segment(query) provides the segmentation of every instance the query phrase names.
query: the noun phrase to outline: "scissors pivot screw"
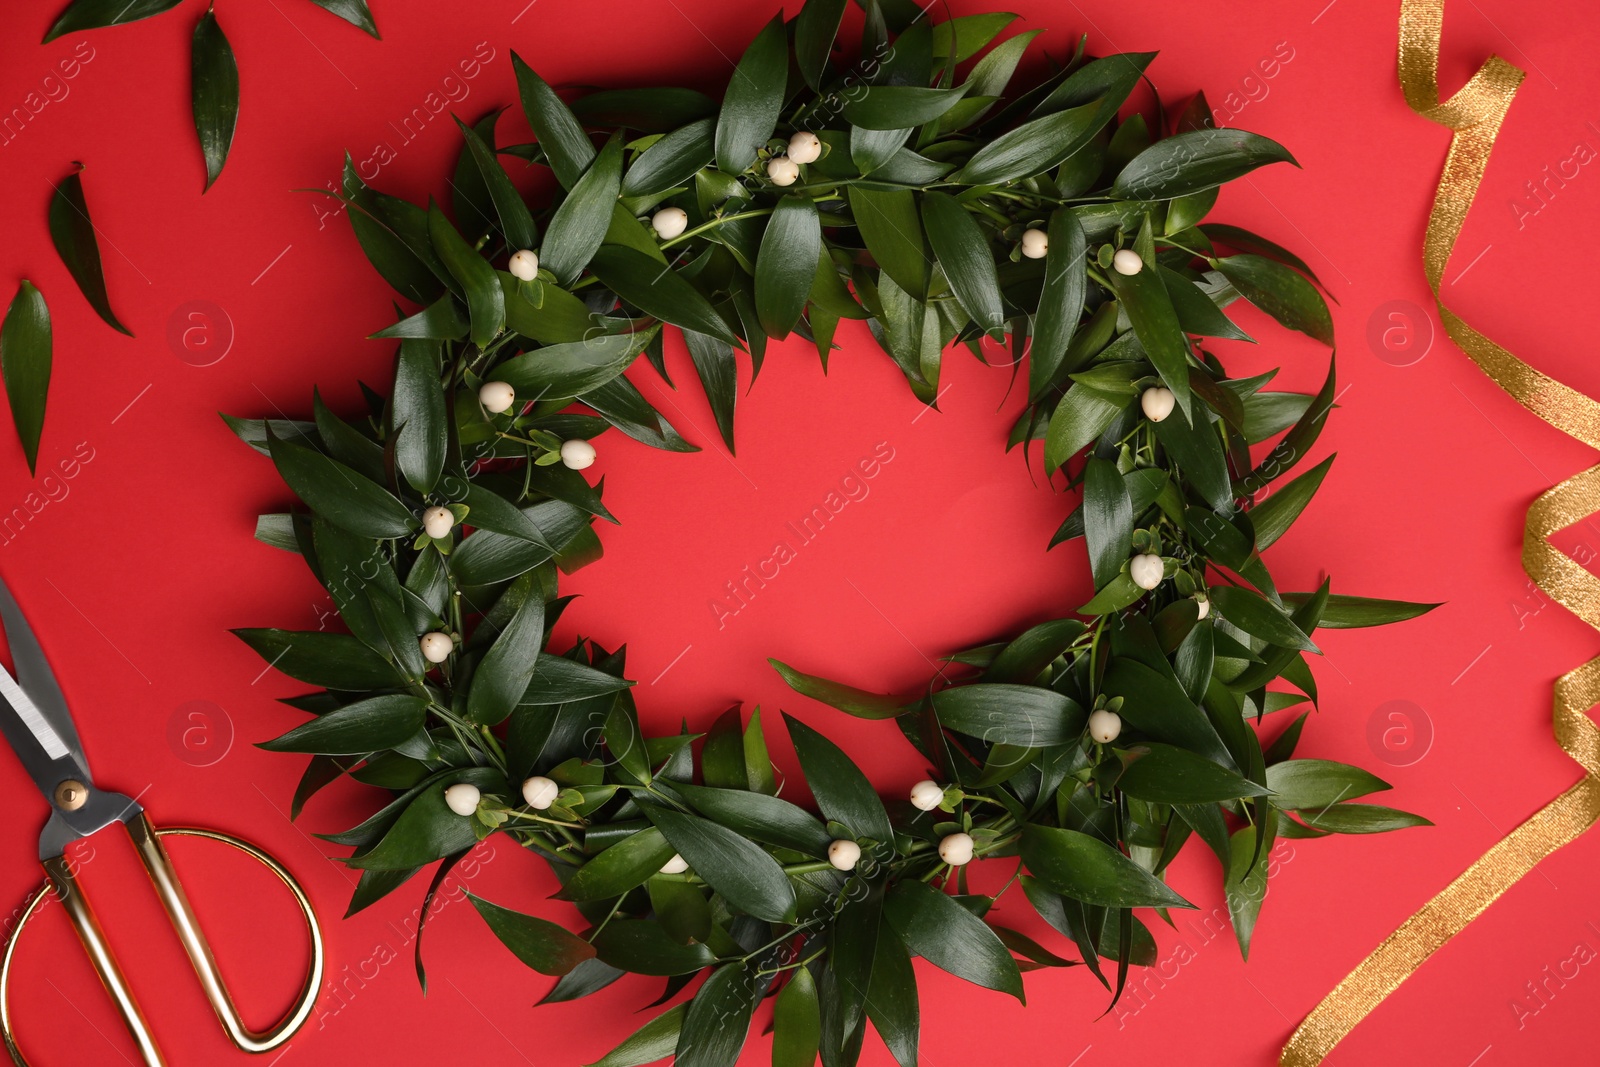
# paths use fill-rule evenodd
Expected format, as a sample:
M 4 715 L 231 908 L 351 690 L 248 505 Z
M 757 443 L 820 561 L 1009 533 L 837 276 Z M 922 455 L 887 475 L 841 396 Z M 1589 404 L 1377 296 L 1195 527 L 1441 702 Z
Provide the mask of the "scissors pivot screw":
M 64 811 L 75 811 L 84 806 L 88 799 L 89 791 L 83 782 L 73 779 L 67 779 L 59 784 L 55 789 L 53 799 L 56 806 Z

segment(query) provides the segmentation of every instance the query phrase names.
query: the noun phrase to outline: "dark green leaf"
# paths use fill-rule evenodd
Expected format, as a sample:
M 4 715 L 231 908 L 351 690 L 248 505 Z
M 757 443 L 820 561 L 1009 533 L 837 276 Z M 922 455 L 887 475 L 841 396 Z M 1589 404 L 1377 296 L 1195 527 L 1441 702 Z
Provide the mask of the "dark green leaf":
M 595 157 L 594 147 L 573 113 L 549 85 L 513 51 L 512 60 L 524 112 L 547 161 L 563 187 L 572 189 Z
M 783 101 L 788 71 L 787 33 L 781 14 L 772 19 L 750 44 L 738 63 L 726 92 L 718 117 L 715 141 L 717 166 L 726 175 L 738 175 L 750 166 L 773 133 Z
M 1048 422 L 1045 450 L 1045 462 L 1048 470 L 1054 471 L 1102 434 L 1126 405 L 1126 399 L 1120 395 L 1101 391 L 1085 385 L 1072 385 L 1055 408 Z M 1181 421 L 1169 419 L 1158 426 Z
M 559 895 L 563 898 L 577 902 L 610 899 L 642 884 L 673 856 L 675 851 L 657 828 L 650 826 L 639 830 L 590 859 L 566 882 Z
M 894 698 L 872 693 L 819 677 L 802 673 L 775 659 L 768 659 L 789 687 L 799 693 L 861 718 L 872 719 L 892 718 L 905 713 L 911 706 Z
M 408 483 L 422 494 L 431 491 L 443 469 L 448 441 L 446 401 L 439 380 L 437 346 L 418 341 L 406 341 L 400 345 L 393 400 L 393 422 L 400 435 L 395 444 L 395 462 Z
M 35 473 L 38 450 L 44 424 L 53 357 L 52 325 L 49 310 L 41 293 L 29 281 L 23 280 L 0 326 L 0 373 L 3 377 L 14 422 L 31 474 Z
M 1230 246 L 1241 251 L 1255 253 L 1291 266 L 1303 273 L 1320 286 L 1319 280 L 1311 269 L 1301 258 L 1279 245 L 1251 232 L 1235 226 L 1211 223 L 1199 227 L 1206 237 L 1216 242 Z
M 1303 333 L 1329 346 L 1334 345 L 1334 330 L 1330 312 L 1320 293 L 1299 273 L 1272 260 L 1258 255 L 1241 254 L 1217 260 L 1217 266 L 1243 297 L 1286 327 Z
M 450 274 L 462 288 L 469 311 L 471 339 L 479 348 L 485 348 L 505 327 L 504 296 L 494 269 L 460 234 L 435 203 L 430 202 L 428 213 L 428 233 L 434 249 Z
M 1087 240 L 1082 227 L 1070 209 L 1059 208 L 1050 215 L 1048 226 L 1048 249 L 1045 261 L 1045 276 L 1032 329 L 1030 356 L 1029 394 L 1031 400 L 1039 400 L 1053 381 L 1066 355 L 1082 314 L 1087 290 Z
M 719 966 L 707 979 L 688 1006 L 674 1056 L 673 1067 L 734 1067 L 748 1034 L 750 1021 L 764 984 L 744 963 L 736 961 Z
M 716 822 L 664 808 L 650 807 L 645 812 L 676 851 L 687 860 L 692 870 L 712 886 L 730 905 L 761 919 L 776 922 L 794 921 L 795 895 L 782 868 L 767 851 Z
M 645 313 L 669 323 L 714 337 L 728 344 L 736 344 L 739 340 L 703 294 L 679 273 L 635 249 L 614 245 L 604 245 L 593 254 L 590 267 L 597 276 L 623 299 Z
M 949 688 L 932 695 L 931 702 L 939 723 L 946 728 L 996 744 L 1039 747 L 1076 741 L 1082 732 L 1085 719 L 1085 711 L 1072 699 L 1051 689 L 1030 685 L 980 683 Z
M 655 921 L 614 919 L 592 938 L 600 960 L 631 973 L 656 976 L 691 974 L 713 963 L 715 954 L 703 943 L 682 944 L 669 935 L 665 928 Z M 621 845 L 600 854 L 602 858 Z
M 81 170 L 76 170 L 55 187 L 48 214 L 49 229 L 54 246 L 79 288 L 101 319 L 113 328 L 129 336 L 134 336 L 116 317 L 110 306 L 95 229 L 88 211 L 82 184 Z
M 825 817 L 845 825 L 856 838 L 885 842 L 893 840 L 893 830 L 881 800 L 871 784 L 856 764 L 828 739 L 793 716 L 785 714 L 785 720 L 807 783 Z
M 523 705 L 540 706 L 565 703 L 608 695 L 633 686 L 633 682 L 560 656 L 542 655 L 537 659 L 533 675 L 519 702 Z
M 1115 784 L 1125 793 L 1138 799 L 1165 804 L 1203 804 L 1248 797 L 1267 795 L 1270 790 L 1250 781 L 1233 771 L 1185 749 L 1163 744 L 1145 743 L 1131 748 L 1123 758 L 1126 766 Z
M 526 203 L 499 163 L 493 148 L 476 130 L 457 119 L 470 153 L 498 215 L 501 229 L 511 250 L 532 249 L 538 241 L 536 228 Z
M 900 1067 L 916 1067 L 918 1060 L 920 1017 L 915 974 L 905 946 L 888 923 L 879 923 L 870 983 L 866 991 L 865 1006 L 869 1018 Z
M 1379 833 L 1418 826 L 1432 826 L 1432 822 L 1422 816 L 1378 805 L 1358 804 L 1340 804 L 1318 810 L 1299 810 L 1299 816 L 1310 826 L 1320 831 L 1347 834 Z
M 788 195 L 779 201 L 763 235 L 755 272 L 755 303 L 763 330 L 773 338 L 786 338 L 798 321 L 808 299 L 823 251 L 821 229 L 815 204 L 805 195 Z
M 885 897 L 884 914 L 909 949 L 944 970 L 975 984 L 1009 994 L 1023 1002 L 1024 996 L 1020 972 L 1006 947 L 987 924 L 947 895 L 920 881 L 906 880 L 895 884 Z
M 530 586 L 524 592 L 514 614 L 505 624 L 472 675 L 466 710 L 468 719 L 476 723 L 492 726 L 504 720 L 521 700 L 534 675 L 544 632 L 545 608 L 542 594 L 537 587 Z
M 521 962 L 540 973 L 555 976 L 565 975 L 580 963 L 595 956 L 595 948 L 552 921 L 506 909 L 468 892 L 469 899 L 494 934 Z
M 774 1006 L 772 1067 L 814 1067 L 819 1052 L 821 1037 L 821 1023 L 816 983 L 807 967 L 792 969 L 790 979 L 778 996 Z M 803 12 L 820 5 L 814 0 L 803 8 Z M 839 0 L 838 5 L 842 10 L 844 0 Z
M 988 241 L 974 216 L 953 197 L 945 193 L 930 190 L 922 195 L 922 218 L 935 255 L 961 305 L 982 330 L 997 337 L 1003 329 L 1004 317 L 998 275 Z
M 702 118 L 665 135 L 636 157 L 624 176 L 621 191 L 623 197 L 644 197 L 662 193 L 690 180 L 696 172 L 709 165 L 713 161 L 715 120 Z
M 1299 516 L 1319 487 L 1336 457 L 1331 455 L 1312 469 L 1296 478 L 1251 509 L 1249 513 L 1251 523 L 1255 530 L 1257 547 L 1263 551 L 1278 540 Z M 1331 626 L 1325 620 L 1322 626 Z
M 1191 410 L 1188 364 L 1188 342 L 1160 275 L 1148 265 L 1133 276 L 1111 271 L 1110 275 L 1119 303 L 1127 315 L 1135 334 L 1164 383 L 1174 394 L 1182 419 L 1173 421 L 1205 422 L 1204 416 Z
M 1122 696 L 1125 702 L 1119 712 L 1124 722 L 1155 739 L 1177 745 L 1217 762 L 1227 764 L 1231 759 L 1213 727 L 1203 714 L 1189 699 L 1175 677 L 1124 656 L 1114 656 L 1107 668 L 1101 691 L 1110 696 Z
M 1274 806 L 1284 810 L 1325 808 L 1352 799 L 1392 788 L 1389 784 L 1360 768 L 1328 760 L 1312 759 L 1296 759 L 1275 764 L 1267 768 L 1267 785 L 1278 795 L 1273 798 Z
M 1276 162 L 1298 164 L 1283 146 L 1265 137 L 1242 130 L 1224 128 L 1184 132 L 1162 139 L 1140 153 L 1118 174 L 1111 195 L 1126 200 L 1163 200 L 1203 191 L 1236 179 L 1264 165 Z
M 1194 906 L 1120 852 L 1096 837 L 1068 829 L 1052 828 L 1030 823 L 1023 828 L 1021 848 L 1023 862 L 1033 876 L 1050 888 L 1076 900 L 1107 907 L 1190 907 Z
M 425 726 L 428 701 L 424 698 L 398 694 L 373 697 L 347 705 L 319 716 L 271 741 L 259 743 L 257 747 L 276 752 L 296 752 L 325 755 L 361 755 L 400 746 Z
M 600 248 L 611 223 L 621 187 L 623 144 L 621 135 L 613 135 L 583 174 L 572 185 L 569 193 L 556 210 L 547 226 L 541 249 L 541 268 L 550 271 L 562 285 L 571 285 Z
M 688 1005 L 678 1005 L 649 1021 L 605 1056 L 587 1067 L 641 1067 L 673 1055 Z
M 910 190 L 886 190 L 854 185 L 849 189 L 849 200 L 855 223 L 867 248 L 880 268 L 914 299 L 920 301 L 926 297 L 930 262 L 924 239 L 915 196 Z
M 832 839 L 821 822 L 809 812 L 786 800 L 742 789 L 724 789 L 680 783 L 673 787 L 699 812 L 718 823 L 750 839 L 821 858 L 825 856 Z
M 292 490 L 319 515 L 353 533 L 378 539 L 405 537 L 415 528 L 415 521 L 409 509 L 385 489 L 345 465 L 302 445 L 272 437 L 269 441 L 269 450 L 278 471 Z
M 966 93 L 967 85 L 946 89 L 909 85 L 884 85 L 862 86 L 847 94 L 841 113 L 852 126 L 872 130 L 899 130 L 918 126 L 936 120 L 950 110 Z
M 952 177 L 953 181 L 966 185 L 998 185 L 1039 174 L 1056 166 L 1087 144 L 1110 117 L 1096 101 L 1031 120 L 989 141 L 976 151 L 964 167 Z
M 369 339 L 456 340 L 463 340 L 469 332 L 470 323 L 463 314 L 458 300 L 448 291 L 432 304 L 390 326 L 371 335 Z
M 1319 651 L 1314 643 L 1295 625 L 1285 610 L 1250 590 L 1235 586 L 1212 587 L 1208 594 L 1214 607 L 1227 621 L 1254 636 L 1275 645 L 1313 652 Z
M 1183 331 L 1188 334 L 1248 341 L 1253 340 L 1226 316 L 1217 305 L 1197 284 L 1175 271 L 1163 265 L 1158 270 Z
M 415 205 L 368 188 L 358 176 L 354 162 L 347 153 L 342 182 L 342 197 L 352 229 L 368 259 L 384 279 L 405 298 L 419 304 L 430 304 L 446 290 L 441 276 L 449 277 L 428 241 L 427 213 Z
M 1234 491 L 1230 480 L 1221 441 L 1217 429 L 1210 420 L 1207 407 L 1203 404 L 1193 407 L 1193 423 L 1186 422 L 1182 417 L 1170 417 L 1153 425 L 1156 436 L 1192 487 L 1197 490 L 1215 512 L 1226 515 L 1234 511 Z
M 195 28 L 192 44 L 192 104 L 194 120 L 202 149 L 207 173 L 206 190 L 216 181 L 223 169 L 234 134 L 239 107 L 239 76 L 232 48 L 215 17 L 214 8 L 209 7 Z
M 1321 628 L 1338 629 L 1369 627 L 1408 620 L 1427 613 L 1440 605 L 1329 594 L 1317 624 Z M 1310 601 L 1314 594 L 1302 593 L 1283 593 L 1282 598 L 1286 606 L 1296 608 Z
M 366 0 L 311 0 L 316 4 L 364 31 L 374 38 L 381 38 Z
M 811 88 L 819 89 L 828 66 L 831 50 L 839 30 L 848 0 L 810 0 L 802 5 L 795 21 L 795 56 L 802 76 Z
M 1121 571 L 1130 556 L 1134 517 L 1132 503 L 1122 476 L 1113 462 L 1091 456 L 1084 470 L 1083 504 L 1085 533 L 1093 580 L 1096 588 L 1102 588 Z
M 581 395 L 604 385 L 624 373 L 651 338 L 651 330 L 636 333 L 597 333 L 585 339 L 535 348 L 496 367 L 493 372 L 496 378 L 511 385 L 520 399 L 544 401 Z
M 487 792 L 503 787 L 503 778 L 497 786 L 493 780 L 497 773 L 487 768 L 470 768 L 451 772 L 450 779 L 441 779 L 428 786 L 415 796 L 382 838 L 371 850 L 346 860 L 347 866 L 364 870 L 397 870 L 421 866 L 438 859 L 470 849 L 477 841 L 474 819 L 456 814 L 445 802 L 443 795 L 446 788 L 455 781 L 472 781 Z
M 47 43 L 68 33 L 129 23 L 160 14 L 176 6 L 182 0 L 74 0 L 51 27 L 43 40 Z
M 355 691 L 379 689 L 398 684 L 401 679 L 392 664 L 351 635 L 332 632 L 300 632 L 277 629 L 236 629 L 231 632 L 243 640 L 274 668 L 297 680 L 325 688 Z
M 1226 865 L 1225 890 L 1229 913 L 1243 957 L 1247 959 L 1256 922 L 1267 891 L 1268 862 L 1258 857 L 1256 827 L 1246 825 L 1231 836 L 1228 861 Z

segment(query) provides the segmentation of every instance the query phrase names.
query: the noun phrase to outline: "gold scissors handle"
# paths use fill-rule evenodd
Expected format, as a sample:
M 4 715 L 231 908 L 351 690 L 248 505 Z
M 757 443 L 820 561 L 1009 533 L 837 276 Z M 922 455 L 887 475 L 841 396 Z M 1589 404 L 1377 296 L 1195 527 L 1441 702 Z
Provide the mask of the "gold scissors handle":
M 124 824 L 173 926 L 194 967 L 205 994 L 233 1045 L 247 1052 L 262 1053 L 282 1045 L 308 1018 L 323 979 L 324 957 L 322 933 L 310 900 L 289 871 L 270 855 L 248 842 L 213 830 L 194 828 L 154 829 L 142 813 Z M 222 979 L 213 956 L 160 839 L 167 836 L 194 836 L 230 845 L 266 866 L 290 891 L 302 913 L 311 941 L 311 960 L 305 982 L 292 1008 L 280 1022 L 260 1033 L 246 1027 Z M 23 913 L 0 961 L 0 1032 L 15 1065 L 29 1067 L 15 1039 L 9 1003 L 9 983 L 15 950 L 25 925 L 52 892 L 61 900 L 83 946 L 138 1047 L 146 1067 L 162 1067 L 166 1064 L 69 862 L 62 856 L 42 861 L 50 880 L 35 893 Z

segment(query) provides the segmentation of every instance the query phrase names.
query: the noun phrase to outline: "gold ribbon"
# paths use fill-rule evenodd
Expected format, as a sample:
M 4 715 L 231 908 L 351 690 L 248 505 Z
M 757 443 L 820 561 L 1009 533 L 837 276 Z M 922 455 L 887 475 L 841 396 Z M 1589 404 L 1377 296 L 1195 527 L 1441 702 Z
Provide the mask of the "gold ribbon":
M 1600 661 L 1597 657 L 1556 680 L 1552 722 L 1557 743 L 1586 771 L 1582 779 L 1510 833 L 1396 930 L 1319 1004 L 1296 1030 L 1280 1056 L 1281 1067 L 1315 1067 L 1358 1024 L 1423 963 L 1540 862 L 1600 820 L 1600 733 L 1585 712 L 1600 700 Z M 1525 72 L 1492 55 L 1463 88 L 1441 104 L 1436 78 L 1444 0 L 1401 0 L 1398 74 L 1407 101 L 1414 111 L 1454 131 L 1423 242 L 1425 272 L 1447 334 L 1497 384 L 1532 414 L 1582 442 L 1600 448 L 1600 402 L 1542 374 L 1462 321 L 1440 299 L 1440 281 L 1479 186 L 1499 130 Z M 1600 465 L 1564 481 L 1540 495 L 1528 511 L 1523 552 L 1524 568 L 1541 591 L 1600 630 L 1600 581 L 1549 543 L 1549 535 L 1600 510 Z

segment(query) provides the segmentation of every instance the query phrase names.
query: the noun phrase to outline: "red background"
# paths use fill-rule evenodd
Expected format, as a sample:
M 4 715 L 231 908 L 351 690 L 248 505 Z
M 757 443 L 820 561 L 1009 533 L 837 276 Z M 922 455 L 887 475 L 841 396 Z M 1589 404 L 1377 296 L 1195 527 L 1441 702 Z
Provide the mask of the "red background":
M 188 113 L 188 41 L 200 4 L 132 26 L 37 44 L 61 0 L 10 5 L 1 26 L 0 105 L 9 112 L 85 42 L 94 54 L 0 150 L 5 232 L 0 289 L 30 277 L 51 301 L 57 361 L 37 480 L 8 432 L 0 433 L 0 509 L 25 508 L 0 541 L 0 569 L 41 633 L 77 715 L 101 785 L 139 794 L 158 823 L 213 825 L 258 841 L 299 872 L 327 922 L 331 986 L 281 1062 L 576 1064 L 594 1059 L 635 1026 L 657 983 L 628 979 L 581 1003 L 531 1008 L 551 982 L 522 969 L 457 901 L 429 925 L 432 994 L 422 997 L 410 969 L 415 882 L 350 922 L 339 920 L 354 879 L 309 832 L 340 830 L 372 807 L 376 794 L 345 784 L 315 799 L 296 826 L 285 818 L 298 762 L 251 748 L 299 719 L 273 699 L 297 691 L 225 632 L 229 626 L 321 626 L 332 607 L 297 559 L 251 541 L 254 515 L 286 502 L 270 464 L 233 439 L 214 413 L 306 415 L 314 383 L 337 408 L 357 405 L 356 378 L 386 384 L 390 346 L 361 339 L 391 319 L 390 293 L 313 188 L 336 178 L 342 153 L 394 148 L 375 184 L 414 199 L 443 195 L 460 139 L 443 113 L 406 141 L 395 127 L 432 92 L 454 91 L 463 119 L 515 101 L 511 48 L 557 84 L 633 85 L 701 79 L 716 89 L 773 2 L 504 0 L 440 6 L 378 1 L 381 44 L 301 0 L 218 4 L 242 67 L 243 113 L 228 170 L 208 195 Z M 1517 563 L 1524 509 L 1535 494 L 1592 457 L 1515 407 L 1439 334 L 1419 270 L 1422 227 L 1448 134 L 1407 111 L 1395 83 L 1393 0 L 1302 0 L 1270 5 L 1020 3 L 1014 5 L 1058 55 L 1083 31 L 1096 51 L 1162 49 L 1152 75 L 1172 102 L 1204 87 L 1223 120 L 1285 141 L 1305 168 L 1273 167 L 1226 191 L 1214 218 L 1254 228 L 1302 252 L 1337 296 L 1342 403 L 1317 449 L 1341 457 L 1301 528 L 1272 551 L 1282 586 L 1308 589 L 1327 569 L 1338 591 L 1449 602 L 1427 618 L 1387 630 L 1326 633 L 1322 704 L 1301 752 L 1366 764 L 1395 783 L 1389 801 L 1433 818 L 1433 829 L 1283 845 L 1251 962 L 1202 921 L 1221 902 L 1214 860 L 1193 848 L 1173 880 L 1202 910 L 1157 935 L 1162 961 L 1111 1016 L 1094 981 L 1075 971 L 1028 976 L 1029 1009 L 921 966 L 924 1063 L 1144 1063 L 1170 1052 L 1193 1064 L 1267 1064 L 1297 1021 L 1383 937 L 1498 838 L 1576 779 L 1549 733 L 1549 682 L 1594 652 L 1594 634 L 1531 592 Z M 791 695 L 763 663 L 768 655 L 880 690 L 920 683 L 934 657 L 1070 610 L 1086 595 L 1082 545 L 1042 550 L 1069 504 L 1003 452 L 1009 373 L 951 354 L 941 412 L 923 413 L 863 330 L 851 331 L 825 378 L 803 341 L 779 344 L 739 411 L 739 456 L 722 452 L 697 387 L 672 393 L 647 370 L 633 377 L 702 453 L 664 455 L 609 432 L 597 442 L 616 526 L 601 529 L 607 556 L 567 584 L 580 594 L 562 629 L 628 645 L 643 714 L 656 729 L 703 725 L 733 700 L 801 713 L 869 765 L 886 792 L 902 790 L 921 770 L 891 725 L 856 722 Z M 1449 299 L 1490 336 L 1593 394 L 1594 273 L 1573 246 L 1600 221 L 1600 179 L 1575 162 L 1534 201 L 1525 184 L 1600 146 L 1600 20 L 1583 4 L 1478 0 L 1450 5 L 1443 82 L 1453 88 L 1492 50 L 1529 69 L 1446 285 Z M 1591 1056 L 1600 930 L 1592 889 L 1600 835 L 1590 834 L 1543 865 L 1422 970 L 1329 1058 L 1335 1064 L 1570 1062 Z M 243 1062 L 223 1040 L 124 843 L 105 835 L 83 875 L 174 1064 Z M 259 1025 L 285 1004 L 303 964 L 289 906 L 250 865 L 185 840 L 172 849 L 241 1002 Z M 18 952 L 21 1038 L 36 1063 L 120 1063 L 134 1055 L 59 912 L 51 908 Z M 81 160 L 116 307 L 138 339 L 115 335 L 93 316 L 48 244 L 44 209 L 72 160 Z M 720 630 L 709 602 L 881 441 L 895 451 L 869 489 Z M 19 765 L 0 757 L 0 801 L 15 811 L 0 837 L 0 900 L 21 902 L 38 879 L 33 841 L 44 810 Z M 501 903 L 569 917 L 541 863 L 498 840 L 454 879 Z M 1241 373 L 1281 364 L 1289 388 L 1314 388 L 1326 354 L 1243 312 L 1262 347 L 1225 353 Z M 1562 544 L 1586 560 L 1600 543 L 1600 525 L 1582 523 Z M 477 77 L 444 83 L 486 41 Z M 515 110 L 501 122 L 502 144 L 526 133 Z M 999 914 L 1024 923 L 1025 903 L 1008 896 Z M 693 379 L 681 350 L 668 356 L 679 382 Z M 744 1062 L 765 1062 L 766 1038 L 754 1037 Z M 78 451 L 72 478 L 43 476 Z M 184 318 L 191 301 L 216 305 L 202 321 Z M 863 1062 L 890 1062 L 874 1037 Z

